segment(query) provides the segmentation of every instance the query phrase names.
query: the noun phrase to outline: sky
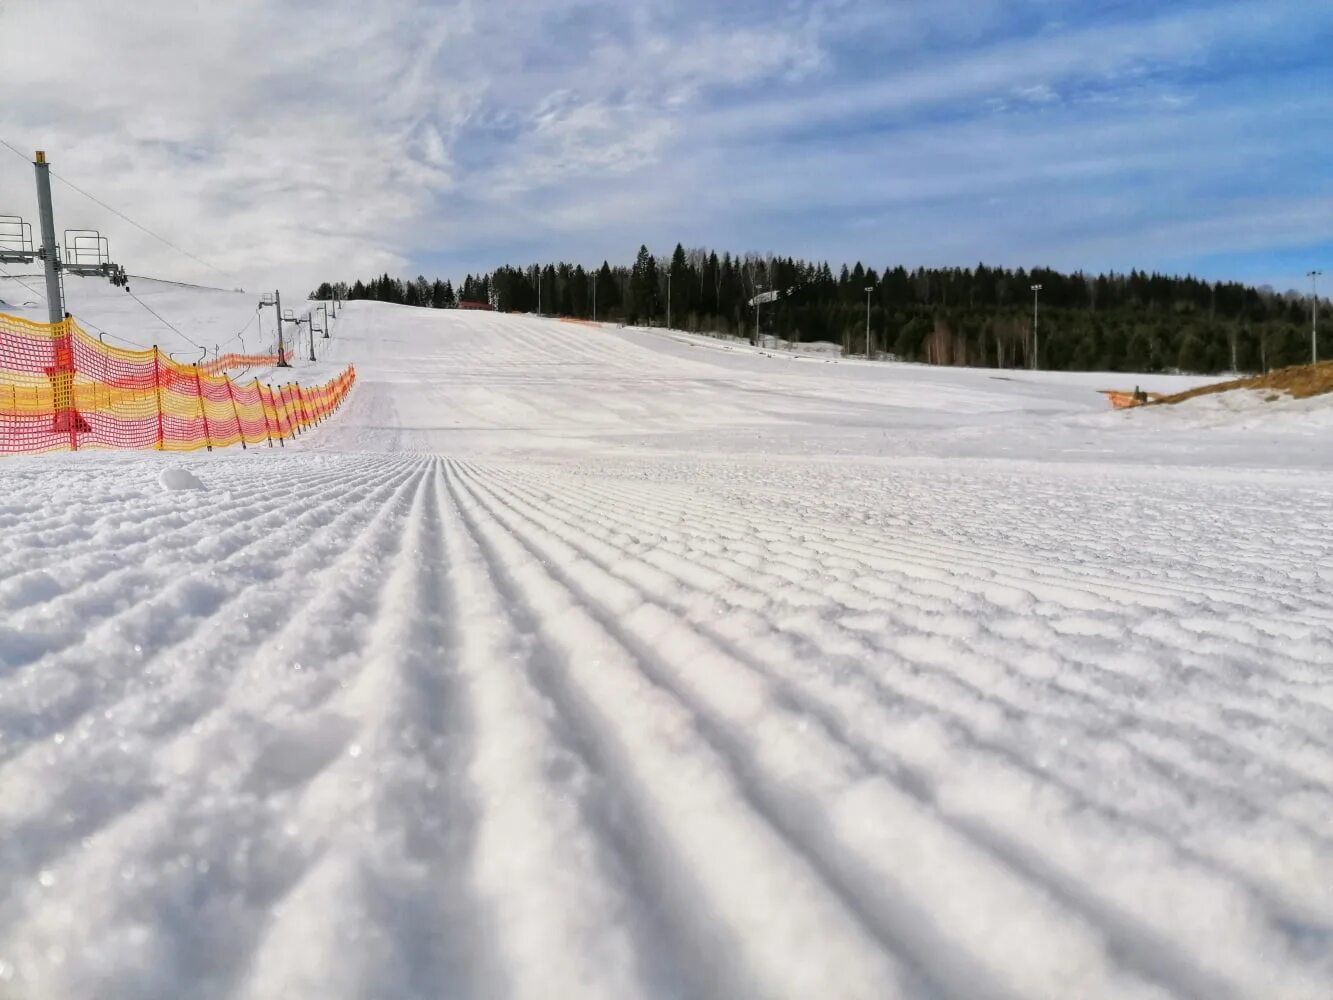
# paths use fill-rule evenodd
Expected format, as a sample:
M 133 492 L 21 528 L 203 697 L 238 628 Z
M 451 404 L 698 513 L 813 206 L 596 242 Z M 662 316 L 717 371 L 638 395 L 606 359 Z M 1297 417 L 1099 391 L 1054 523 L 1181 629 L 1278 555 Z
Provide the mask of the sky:
M 696 246 L 883 266 L 1046 266 L 1083 271 L 1148 269 L 1298 289 L 1310 268 L 1333 269 L 1333 3 L 1326 0 L 784 0 L 375 0 L 134 0 L 0 0 L 0 37 L 6 40 L 0 136 L 24 155 L 0 148 L 0 213 L 36 219 L 30 151 L 45 149 L 56 173 L 190 254 L 172 249 L 66 186 L 55 185 L 57 228 L 99 228 L 129 272 L 228 287 L 311 287 L 320 280 L 389 273 L 449 277 L 540 260 L 629 263 L 641 242 L 660 253 Z

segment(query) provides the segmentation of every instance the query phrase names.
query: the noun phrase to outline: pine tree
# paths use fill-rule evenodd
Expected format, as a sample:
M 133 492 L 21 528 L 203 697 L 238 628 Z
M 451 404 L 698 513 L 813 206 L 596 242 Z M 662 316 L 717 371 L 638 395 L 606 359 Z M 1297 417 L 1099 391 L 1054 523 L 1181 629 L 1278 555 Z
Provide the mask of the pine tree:
M 657 313 L 657 270 L 655 260 L 645 245 L 641 245 L 630 277 L 630 310 L 628 318 L 635 323 L 651 323 Z
M 689 288 L 684 286 L 688 277 L 688 264 L 685 251 L 682 244 L 678 243 L 673 253 L 668 272 L 670 279 L 668 283 L 670 298 L 668 304 L 668 311 L 675 325 L 679 327 L 682 311 L 679 307 L 679 303 L 684 299 L 688 301 Z
M 400 280 L 385 274 L 351 284 L 322 282 L 313 293 L 444 308 L 464 298 L 518 311 L 535 311 L 540 275 L 543 312 L 591 316 L 594 275 L 598 319 L 653 323 L 664 317 L 669 274 L 672 321 L 687 328 L 749 336 L 755 315 L 748 303 L 757 290 L 771 288 L 782 293 L 780 306 L 763 311 L 764 326 L 791 340 L 840 342 L 848 335 L 860 352 L 866 319 L 866 286 L 871 286 L 871 337 L 904 360 L 1020 366 L 1030 363 L 1031 283 L 1042 282 L 1043 366 L 1143 371 L 1175 366 L 1207 373 L 1234 366 L 1246 371 L 1304 362 L 1308 357 L 1308 300 L 1299 294 L 1150 273 L 1063 274 L 1046 268 L 915 268 L 892 265 L 879 272 L 860 263 L 834 270 L 829 263 L 753 254 L 741 257 L 675 245 L 664 275 L 644 245 L 629 268 L 603 262 L 594 273 L 569 261 L 499 268 L 487 274 L 467 275 L 459 287 L 448 281 Z

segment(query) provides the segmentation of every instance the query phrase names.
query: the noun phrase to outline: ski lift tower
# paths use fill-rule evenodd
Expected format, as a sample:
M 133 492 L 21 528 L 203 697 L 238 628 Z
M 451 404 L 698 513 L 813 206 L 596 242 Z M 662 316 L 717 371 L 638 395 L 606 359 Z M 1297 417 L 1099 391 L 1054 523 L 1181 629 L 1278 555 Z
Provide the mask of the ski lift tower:
M 290 367 L 284 346 L 282 326 L 284 322 L 296 322 L 291 310 L 284 312 L 281 306 L 280 293 L 276 289 L 273 293 L 262 293 L 259 308 L 272 307 L 275 311 L 277 334 L 278 362 L 276 367 Z
M 128 289 L 128 278 L 123 267 L 110 261 L 109 241 L 94 230 L 66 230 L 64 234 L 64 258 L 57 243 L 51 194 L 49 166 L 44 151 L 35 152 L 34 164 L 41 238 L 41 247 L 34 247 L 31 225 L 18 216 L 0 216 L 0 263 L 30 263 L 39 259 L 44 267 L 49 324 L 55 325 L 63 322 L 66 314 L 63 290 L 63 275 L 68 274 L 105 277 L 115 286 Z

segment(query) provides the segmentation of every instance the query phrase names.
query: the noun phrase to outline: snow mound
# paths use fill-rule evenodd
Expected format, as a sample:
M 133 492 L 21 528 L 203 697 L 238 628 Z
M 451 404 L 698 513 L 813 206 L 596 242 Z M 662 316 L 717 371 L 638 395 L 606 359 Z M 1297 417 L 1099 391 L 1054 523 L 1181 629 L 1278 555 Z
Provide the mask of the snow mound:
M 172 467 L 163 470 L 159 477 L 159 481 L 164 491 L 201 490 L 206 489 L 205 484 L 189 470 L 179 467 Z
M 1238 388 L 1223 392 L 1191 398 L 1170 407 L 1151 407 L 1137 411 L 1159 422 L 1168 421 L 1176 425 L 1203 429 L 1223 428 L 1228 430 L 1301 435 L 1324 433 L 1333 428 L 1333 396 L 1323 395 L 1296 399 L 1285 391 L 1255 388 Z

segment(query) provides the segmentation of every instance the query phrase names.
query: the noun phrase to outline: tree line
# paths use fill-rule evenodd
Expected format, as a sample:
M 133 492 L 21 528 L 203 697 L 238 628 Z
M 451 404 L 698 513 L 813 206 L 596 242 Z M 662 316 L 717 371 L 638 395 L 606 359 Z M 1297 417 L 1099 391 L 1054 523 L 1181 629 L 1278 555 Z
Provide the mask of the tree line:
M 367 299 L 438 308 L 481 302 L 501 311 L 532 312 L 637 325 L 664 325 L 695 332 L 838 344 L 846 353 L 889 355 L 901 360 L 947 365 L 1119 371 L 1257 371 L 1310 361 L 1310 298 L 1241 284 L 1150 273 L 1069 274 L 1046 268 L 885 268 L 881 273 L 858 262 L 834 272 L 829 264 L 768 255 L 735 255 L 679 246 L 663 261 L 641 246 L 633 265 L 591 268 L 569 263 L 501 267 L 488 274 L 468 275 L 456 289 L 448 280 L 403 280 L 384 275 L 366 282 L 322 284 L 311 296 Z M 772 300 L 755 308 L 751 303 L 761 293 Z M 1321 335 L 1320 355 L 1327 358 L 1330 346 Z

